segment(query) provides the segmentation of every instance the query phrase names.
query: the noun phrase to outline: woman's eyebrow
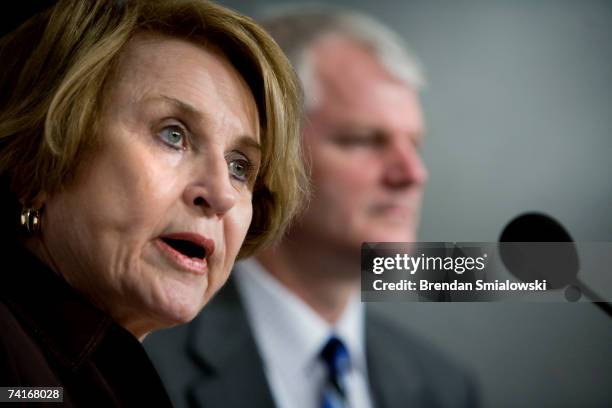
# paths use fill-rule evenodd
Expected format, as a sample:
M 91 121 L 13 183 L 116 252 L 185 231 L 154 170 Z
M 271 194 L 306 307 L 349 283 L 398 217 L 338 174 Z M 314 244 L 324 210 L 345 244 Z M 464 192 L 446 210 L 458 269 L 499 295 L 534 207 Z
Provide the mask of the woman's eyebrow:
M 259 157 L 261 157 L 261 154 L 262 148 L 260 144 L 257 140 L 250 136 L 246 135 L 242 135 L 237 138 L 235 142 L 235 145 L 247 149 L 254 150 Z
M 186 115 L 194 117 L 200 120 L 205 119 L 207 115 L 193 106 L 179 99 L 161 94 L 163 95 L 155 96 L 145 99 L 154 101 L 156 100 L 160 100 L 174 106 Z M 261 146 L 254 136 L 242 135 L 236 138 L 236 144 L 239 145 L 256 150 L 257 152 L 261 154 L 262 147 Z
M 240 144 L 244 145 L 247 147 L 253 148 L 259 151 L 263 150 L 262 149 L 260 143 L 252 137 L 251 136 L 243 135 L 245 136 L 241 136 L 237 139 L 237 143 Z
M 155 100 L 161 100 L 172 105 L 178 109 L 183 113 L 196 118 L 201 119 L 205 119 L 207 115 L 193 106 L 187 103 L 176 98 L 164 95 L 158 95 L 160 96 L 149 98 Z

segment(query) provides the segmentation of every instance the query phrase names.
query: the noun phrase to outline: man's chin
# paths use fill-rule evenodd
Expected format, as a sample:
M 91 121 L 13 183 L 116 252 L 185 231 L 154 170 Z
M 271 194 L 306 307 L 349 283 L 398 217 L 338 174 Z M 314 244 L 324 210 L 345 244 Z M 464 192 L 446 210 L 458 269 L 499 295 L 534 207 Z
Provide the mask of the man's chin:
M 384 228 L 377 226 L 376 228 L 364 229 L 357 231 L 348 232 L 343 236 L 336 236 L 334 240 L 322 240 L 327 243 L 326 247 L 336 251 L 354 253 L 360 253 L 362 244 L 366 242 L 416 242 L 416 235 L 414 232 L 392 228 Z
M 408 226 L 404 227 L 396 225 L 386 225 L 377 223 L 369 228 L 364 228 L 362 232 L 363 242 L 414 242 L 416 239 L 416 234 L 413 227 Z

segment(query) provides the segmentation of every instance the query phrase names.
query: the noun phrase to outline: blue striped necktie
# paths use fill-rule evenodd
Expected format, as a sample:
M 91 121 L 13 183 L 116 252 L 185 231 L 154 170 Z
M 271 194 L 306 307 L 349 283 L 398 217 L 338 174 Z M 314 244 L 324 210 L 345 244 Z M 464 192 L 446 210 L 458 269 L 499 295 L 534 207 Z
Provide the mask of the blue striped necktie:
M 344 380 L 350 365 L 349 354 L 344 344 L 336 336 L 331 336 L 322 350 L 320 356 L 324 363 L 327 370 L 327 377 L 324 384 L 321 408 L 348 408 L 346 390 Z

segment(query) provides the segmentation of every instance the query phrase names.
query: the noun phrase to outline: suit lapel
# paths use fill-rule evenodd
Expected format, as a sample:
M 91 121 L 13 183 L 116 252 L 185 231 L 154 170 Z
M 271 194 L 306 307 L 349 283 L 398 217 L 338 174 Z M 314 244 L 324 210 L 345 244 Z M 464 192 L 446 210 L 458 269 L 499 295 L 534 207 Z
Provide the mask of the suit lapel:
M 190 407 L 216 408 L 241 408 L 247 406 L 266 408 L 274 406 L 272 395 L 264 372 L 264 367 L 235 284 L 231 279 L 191 325 L 187 340 L 188 353 L 202 368 L 202 376 L 188 386 L 188 399 Z M 366 307 L 366 356 L 368 368 L 368 377 L 375 407 L 380 408 L 394 408 L 416 406 L 423 406 L 426 392 L 416 360 L 408 357 L 411 351 L 410 343 L 402 342 L 403 335 Z
M 376 408 L 393 408 L 419 406 L 423 406 L 424 390 L 424 385 L 416 363 L 411 365 L 411 360 L 407 357 L 411 352 L 409 343 L 403 343 L 398 337 L 397 331 L 392 329 L 379 317 L 366 308 L 366 356 L 368 367 L 368 378 L 374 404 Z
M 203 377 L 189 386 L 188 395 L 190 406 L 197 407 L 214 407 L 235 408 L 248 406 L 261 407 L 274 407 L 273 399 L 264 373 L 263 364 L 252 334 L 236 286 L 231 278 L 224 287 L 193 323 L 187 341 L 188 352 L 203 368 Z

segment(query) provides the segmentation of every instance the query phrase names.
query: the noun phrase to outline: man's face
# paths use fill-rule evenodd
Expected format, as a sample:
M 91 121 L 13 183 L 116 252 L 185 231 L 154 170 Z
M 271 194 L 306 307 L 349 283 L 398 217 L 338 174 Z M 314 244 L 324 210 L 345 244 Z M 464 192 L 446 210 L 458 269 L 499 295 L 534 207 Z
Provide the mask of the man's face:
M 424 128 L 422 113 L 417 94 L 404 83 L 391 76 L 364 47 L 352 41 L 337 38 L 324 40 L 313 48 L 314 74 L 318 88 L 312 91 L 317 99 L 314 107 L 307 112 L 304 137 L 306 155 L 311 165 L 313 189 L 313 197 L 305 214 L 296 228 L 296 232 L 308 240 L 316 240 L 334 248 L 354 250 L 359 248 L 362 242 L 398 242 L 415 240 L 424 185 L 427 178 L 427 172 L 419 154 Z

